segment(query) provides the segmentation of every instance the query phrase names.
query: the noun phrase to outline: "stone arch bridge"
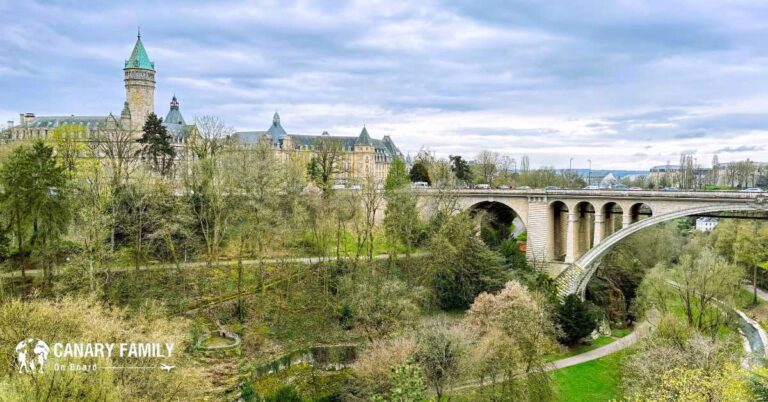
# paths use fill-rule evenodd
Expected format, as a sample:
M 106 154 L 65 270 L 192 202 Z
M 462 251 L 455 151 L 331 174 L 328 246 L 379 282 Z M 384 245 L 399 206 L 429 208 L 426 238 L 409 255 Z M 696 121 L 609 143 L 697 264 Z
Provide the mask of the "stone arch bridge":
M 506 220 L 505 224 L 512 223 L 512 218 L 526 227 L 527 235 L 526 253 L 529 260 L 544 268 L 553 276 L 557 278 L 560 294 L 565 295 L 573 293 L 583 295 L 587 284 L 597 268 L 602 258 L 617 243 L 633 233 L 656 224 L 685 216 L 712 216 L 723 213 L 764 212 L 768 211 L 768 194 L 740 192 L 685 192 L 585 190 L 459 190 L 458 195 L 458 206 L 465 210 L 486 210 Z

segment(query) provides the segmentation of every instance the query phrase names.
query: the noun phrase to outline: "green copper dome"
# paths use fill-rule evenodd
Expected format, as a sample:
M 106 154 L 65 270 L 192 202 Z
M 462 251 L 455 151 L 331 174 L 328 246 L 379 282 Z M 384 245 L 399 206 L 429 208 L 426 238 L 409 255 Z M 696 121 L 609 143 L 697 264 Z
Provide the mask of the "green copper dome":
M 154 62 L 150 61 L 146 51 L 141 40 L 141 36 L 139 35 L 130 57 L 129 59 L 125 61 L 125 69 L 130 68 L 150 70 L 154 71 Z

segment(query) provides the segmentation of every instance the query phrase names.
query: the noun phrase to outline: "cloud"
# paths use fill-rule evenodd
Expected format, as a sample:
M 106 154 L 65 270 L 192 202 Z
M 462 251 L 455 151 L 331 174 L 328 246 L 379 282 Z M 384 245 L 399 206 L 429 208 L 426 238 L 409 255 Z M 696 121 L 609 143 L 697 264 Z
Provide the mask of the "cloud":
M 418 2 L 376 1 L 318 2 L 259 0 L 132 2 L 106 1 L 95 3 L 29 1 L 0 4 L 0 122 L 18 118 L 19 111 L 41 114 L 92 114 L 119 113 L 123 101 L 122 64 L 132 48 L 137 26 L 141 26 L 145 45 L 157 68 L 156 110 L 164 116 L 172 93 L 178 94 L 185 117 L 215 113 L 239 129 L 265 129 L 278 109 L 289 132 L 314 134 L 326 130 L 343 135 L 356 135 L 364 123 L 375 137 L 390 134 L 403 151 L 413 153 L 426 146 L 440 155 L 460 154 L 470 158 L 487 148 L 517 157 L 528 153 L 534 165 L 565 166 L 573 156 L 575 165 L 591 160 L 594 168 L 640 169 L 677 159 L 682 151 L 696 149 L 699 160 L 709 160 L 717 151 L 732 157 L 768 160 L 768 148 L 738 144 L 768 143 L 768 47 L 763 39 L 768 33 L 768 5 L 753 0 L 730 3 L 687 0 L 679 2 L 581 2 L 578 7 L 564 7 L 562 2 L 454 1 L 427 0 Z
M 736 147 L 727 147 L 716 150 L 715 153 L 735 153 L 754 152 L 761 151 L 765 150 L 766 146 L 751 146 L 744 145 Z

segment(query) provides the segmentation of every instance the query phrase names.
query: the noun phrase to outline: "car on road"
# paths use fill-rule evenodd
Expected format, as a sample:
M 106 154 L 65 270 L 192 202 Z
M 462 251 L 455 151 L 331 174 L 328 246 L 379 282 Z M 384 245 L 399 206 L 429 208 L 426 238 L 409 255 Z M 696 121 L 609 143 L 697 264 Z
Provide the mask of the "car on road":
M 515 188 L 518 190 L 529 190 L 532 188 L 529 186 L 519 186 Z
M 748 188 L 741 190 L 741 192 L 752 193 L 757 193 L 762 192 L 764 191 L 760 188 L 752 187 L 754 188 Z
M 561 188 L 556 186 L 548 186 L 544 187 L 544 190 L 547 191 L 557 190 L 561 190 Z
M 413 182 L 411 186 L 413 187 L 411 188 L 430 188 L 429 183 L 421 181 L 416 181 L 418 182 Z
M 600 189 L 599 186 L 595 185 L 589 185 L 584 187 L 583 186 L 583 190 L 598 190 Z
M 668 192 L 677 192 L 678 190 L 678 189 L 671 187 L 667 187 L 663 188 L 659 191 Z
M 476 187 L 474 188 L 479 189 L 490 189 L 490 185 L 488 184 L 478 184 L 474 186 Z
M 634 191 L 643 191 L 644 189 L 640 187 L 631 187 L 627 190 Z
M 331 189 L 336 190 L 344 189 L 347 187 L 343 184 L 335 184 L 333 185 L 332 185 Z
M 612 190 L 628 190 L 629 187 L 623 184 L 616 184 L 611 187 Z
M 497 189 L 506 190 L 510 189 L 510 186 L 504 185 L 500 185 L 502 186 L 497 186 Z

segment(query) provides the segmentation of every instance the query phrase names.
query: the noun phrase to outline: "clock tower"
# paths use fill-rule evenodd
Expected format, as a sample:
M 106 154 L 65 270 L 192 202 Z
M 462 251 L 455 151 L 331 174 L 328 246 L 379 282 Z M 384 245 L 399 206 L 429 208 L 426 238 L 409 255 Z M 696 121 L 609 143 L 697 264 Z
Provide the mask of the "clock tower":
M 124 72 L 124 81 L 126 92 L 126 101 L 130 116 L 130 126 L 133 130 L 137 130 L 136 136 L 141 136 L 140 132 L 149 114 L 154 113 L 155 70 L 154 63 L 150 60 L 142 43 L 140 31 L 137 40 L 129 59 L 125 61 Z

